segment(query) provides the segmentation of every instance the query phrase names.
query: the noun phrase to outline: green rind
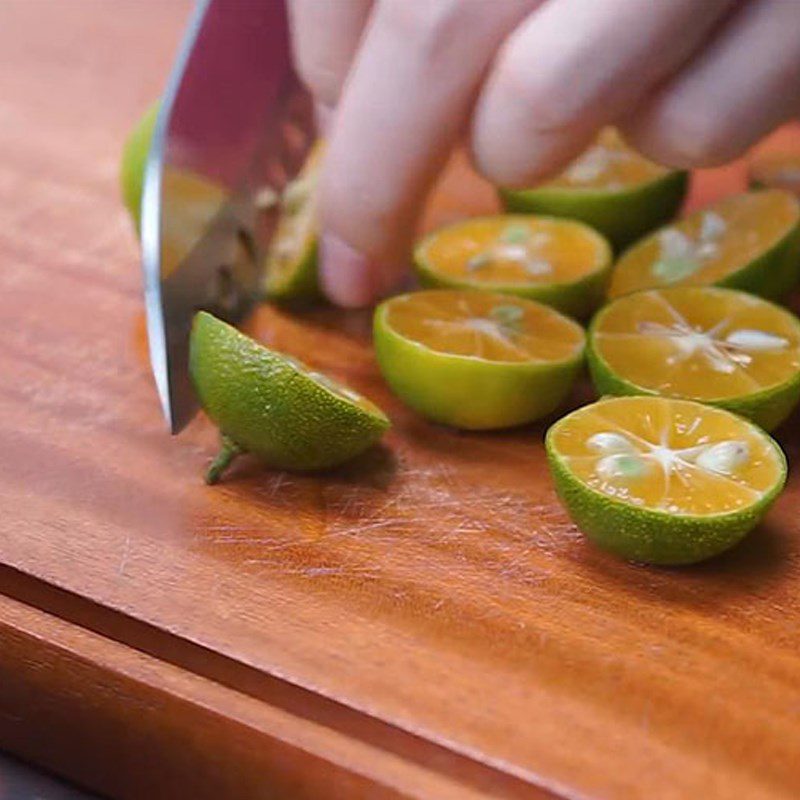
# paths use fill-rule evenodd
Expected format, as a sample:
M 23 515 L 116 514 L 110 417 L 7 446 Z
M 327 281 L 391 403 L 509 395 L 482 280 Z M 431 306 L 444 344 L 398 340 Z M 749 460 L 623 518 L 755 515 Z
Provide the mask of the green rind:
M 779 300 L 796 287 L 800 279 L 800 219 L 780 240 L 753 261 L 716 282 L 702 285 L 709 285 L 742 290 L 772 300 Z M 649 240 L 649 236 L 635 244 L 621 255 L 617 263 L 615 270 L 633 250 Z M 680 282 L 669 284 L 654 284 L 649 287 L 641 287 L 635 291 L 685 285 Z M 659 231 L 654 231 L 650 236 L 657 236 Z M 625 295 L 616 295 L 613 299 Z
M 707 516 L 679 516 L 626 504 L 594 490 L 575 477 L 555 449 L 551 440 L 560 421 L 550 427 L 546 436 L 546 452 L 557 493 L 577 527 L 599 547 L 630 561 L 660 565 L 685 565 L 705 560 L 728 550 L 740 541 L 758 524 L 780 493 L 785 483 L 786 459 L 780 447 L 770 439 L 784 466 L 782 479 L 755 504 L 737 512 Z
M 569 283 L 558 283 L 542 285 L 492 284 L 455 278 L 438 272 L 424 254 L 427 245 L 439 232 L 434 231 L 419 242 L 413 251 L 414 265 L 421 284 L 425 287 L 434 288 L 474 289 L 521 297 L 542 303 L 576 319 L 586 319 L 603 304 L 613 264 L 613 254 L 609 243 L 603 236 L 587 225 L 587 233 L 592 233 L 607 251 L 603 264 L 580 280 Z
M 571 189 L 542 187 L 518 190 L 499 188 L 498 192 L 503 206 L 510 212 L 536 213 L 578 220 L 594 228 L 611 242 L 618 252 L 647 233 L 669 222 L 678 213 L 688 190 L 689 173 L 677 170 L 655 180 L 618 192 L 584 189 Z
M 190 372 L 201 405 L 223 434 L 244 450 L 254 454 L 273 467 L 301 471 L 325 469 L 347 461 L 372 446 L 389 427 L 389 421 L 381 412 L 371 413 L 335 394 L 295 367 L 283 356 L 267 349 L 227 324 L 204 312 L 196 314 L 191 334 L 189 360 Z
M 730 411 L 751 420 L 765 430 L 770 431 L 779 426 L 792 412 L 800 400 L 800 372 L 782 384 L 747 395 L 735 398 L 707 400 L 683 395 L 665 395 L 654 390 L 639 386 L 623 378 L 613 371 L 596 346 L 596 333 L 608 308 L 612 305 L 613 301 L 595 316 L 587 331 L 587 361 L 592 382 L 600 396 L 667 396 L 679 399 L 691 400 Z
M 281 303 L 296 301 L 300 302 L 313 301 L 322 297 L 319 285 L 318 272 L 318 243 L 317 236 L 313 234 L 305 244 L 303 255 L 295 269 L 281 280 L 270 279 L 270 273 L 266 272 L 263 284 L 263 295 L 265 299 L 271 300 Z
M 744 290 L 771 300 L 780 300 L 795 287 L 800 279 L 800 221 L 785 236 L 758 258 L 743 268 L 729 275 L 714 285 Z
M 141 201 L 143 190 L 145 167 L 160 106 L 160 102 L 155 102 L 138 121 L 126 141 L 123 150 L 120 173 L 120 185 L 123 201 L 132 218 L 137 235 L 140 227 Z
M 385 379 L 396 395 L 417 412 L 434 422 L 469 430 L 485 430 L 512 427 L 532 422 L 553 412 L 563 403 L 573 386 L 583 364 L 583 348 L 571 359 L 553 364 L 527 364 L 486 362 L 476 358 L 438 353 L 397 334 L 386 321 L 387 303 L 383 303 L 376 310 L 374 320 L 374 339 L 377 362 Z

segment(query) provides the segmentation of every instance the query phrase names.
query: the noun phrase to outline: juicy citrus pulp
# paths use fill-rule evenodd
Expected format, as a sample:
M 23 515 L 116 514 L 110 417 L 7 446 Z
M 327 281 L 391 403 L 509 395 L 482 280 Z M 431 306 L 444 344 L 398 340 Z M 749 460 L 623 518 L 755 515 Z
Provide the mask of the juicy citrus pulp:
M 325 144 L 319 140 L 311 150 L 304 166 L 297 178 L 287 185 L 280 197 L 280 218 L 266 257 L 263 287 L 266 296 L 278 300 L 306 299 L 318 295 L 316 189 Z
M 704 401 L 745 415 L 770 430 L 787 416 L 800 398 L 800 322 L 788 311 L 745 292 L 713 287 L 677 287 L 640 292 L 617 299 L 598 313 L 590 328 L 588 355 L 593 379 L 600 394 L 656 394 Z
M 684 198 L 688 183 L 687 173 L 670 170 L 646 159 L 628 146 L 614 128 L 605 128 L 599 135 L 596 141 L 555 179 L 536 187 L 520 190 L 500 189 L 501 198 L 509 211 L 524 211 L 573 218 L 587 223 L 602 233 L 617 247 L 622 247 L 654 228 L 666 222 L 676 214 Z
M 293 358 L 270 350 L 208 313 L 200 312 L 195 317 L 190 340 L 190 373 L 201 404 L 208 415 L 218 426 L 223 437 L 223 450 L 209 469 L 207 480 L 213 484 L 238 452 L 250 452 L 274 467 L 293 470 L 314 470 L 328 468 L 348 460 L 371 446 L 389 426 L 389 421 L 379 408 L 356 392 L 306 367 Z
M 141 201 L 143 189 L 145 167 L 155 125 L 161 103 L 155 103 L 148 109 L 136 123 L 124 145 L 121 164 L 120 179 L 120 185 L 124 203 L 133 220 L 137 234 L 140 226 Z
M 376 308 L 374 324 L 376 356 L 383 375 L 396 394 L 418 412 L 435 421 L 467 429 L 501 428 L 526 423 L 550 413 L 562 402 L 574 382 L 582 362 L 585 334 L 580 326 L 553 309 L 530 300 L 474 290 L 429 290 L 392 297 Z
M 800 153 L 765 153 L 754 156 L 749 166 L 749 179 L 752 186 L 756 188 L 771 188 L 782 189 L 790 192 L 796 196 L 800 197 Z
M 557 490 L 578 527 L 600 546 L 630 560 L 661 564 L 693 563 L 715 555 L 731 547 L 755 526 L 785 484 L 786 461 L 778 445 L 757 426 L 729 412 L 690 401 L 642 396 L 610 398 L 579 409 L 555 423 L 547 433 L 546 447 Z
M 779 190 L 767 190 L 730 196 L 673 224 L 658 231 L 632 247 L 620 258 L 612 274 L 609 296 L 613 298 L 641 289 L 673 285 L 724 285 L 747 290 L 768 297 L 777 297 L 795 284 L 800 263 L 799 240 L 800 204 L 791 194 Z
M 627 145 L 616 129 L 608 127 L 601 131 L 595 142 L 566 168 L 559 176 L 545 184 L 553 188 L 605 191 L 616 191 L 656 180 L 668 173 L 668 169 L 645 158 Z
M 611 265 L 611 250 L 607 242 L 591 228 L 573 221 L 524 215 L 500 215 L 465 220 L 433 232 L 422 240 L 415 249 L 415 263 L 422 279 L 427 285 L 486 289 L 535 299 L 574 316 L 586 316 L 602 302 Z

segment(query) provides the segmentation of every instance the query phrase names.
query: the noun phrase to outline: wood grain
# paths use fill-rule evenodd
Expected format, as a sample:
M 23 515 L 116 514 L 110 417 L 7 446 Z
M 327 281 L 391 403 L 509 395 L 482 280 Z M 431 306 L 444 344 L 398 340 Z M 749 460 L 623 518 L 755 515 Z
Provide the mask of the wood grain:
M 120 140 L 139 112 L 157 93 L 187 6 L 164 3 L 5 0 L 0 6 L 0 309 L 4 325 L 0 370 L 0 583 L 0 676 L 8 709 L 61 685 L 68 699 L 31 705 L 17 725 L 27 747 L 46 728 L 56 764 L 80 763 L 80 778 L 91 778 L 90 747 L 124 730 L 133 748 L 150 741 L 168 788 L 191 774 L 209 747 L 223 747 L 220 764 L 241 765 L 240 786 L 226 773 L 198 772 L 198 798 L 206 777 L 222 798 L 258 796 L 258 775 L 274 778 L 277 796 L 529 797 L 666 798 L 796 798 L 800 777 L 800 526 L 795 511 L 800 485 L 796 476 L 764 525 L 734 552 L 707 565 L 684 570 L 654 570 L 619 563 L 585 543 L 555 500 L 541 446 L 544 425 L 493 435 L 461 434 L 426 424 L 392 398 L 376 372 L 369 342 L 369 315 L 322 310 L 296 315 L 264 307 L 251 325 L 255 336 L 349 382 L 388 409 L 395 426 L 385 445 L 344 469 L 316 478 L 273 473 L 244 460 L 218 488 L 204 487 L 200 472 L 215 447 L 215 433 L 201 417 L 176 440 L 165 434 L 146 360 L 136 246 L 117 199 L 116 169 Z M 457 162 L 425 219 L 428 225 L 492 207 L 491 191 Z M 742 165 L 700 175 L 691 201 L 702 202 L 743 185 Z M 93 785 L 107 791 L 124 789 L 122 777 L 148 781 L 118 749 Z M 794 464 L 799 444 L 796 416 L 778 434 Z M 312 737 L 320 736 L 290 757 L 287 730 Z M 797 133 L 786 130 L 776 142 L 797 142 Z M 158 727 L 175 716 L 175 730 Z M 584 386 L 573 402 L 591 396 Z

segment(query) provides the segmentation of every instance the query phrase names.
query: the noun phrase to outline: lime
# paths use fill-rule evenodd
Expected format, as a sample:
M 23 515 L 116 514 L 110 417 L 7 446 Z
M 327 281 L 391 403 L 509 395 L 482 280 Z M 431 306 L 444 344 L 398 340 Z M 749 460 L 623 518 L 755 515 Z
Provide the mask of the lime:
M 588 359 L 594 383 L 601 395 L 650 394 L 691 399 L 725 408 L 750 418 L 769 431 L 783 421 L 800 400 L 800 322 L 788 311 L 750 294 L 716 287 L 677 287 L 639 292 L 619 298 L 598 312 L 589 330 Z
M 543 417 L 557 408 L 568 394 L 582 365 L 585 336 L 581 326 L 554 310 L 532 300 L 473 290 L 428 290 L 391 297 L 375 310 L 374 335 L 377 360 L 385 379 L 396 394 L 415 410 L 434 421 L 466 429 L 491 429 L 519 425 Z
M 293 470 L 317 470 L 335 466 L 357 455 L 375 443 L 389 427 L 389 421 L 379 408 L 357 393 L 306 367 L 291 357 L 270 350 L 208 313 L 200 312 L 195 317 L 190 340 L 190 372 L 201 405 L 220 430 L 223 441 L 222 451 L 209 468 L 206 481 L 214 484 L 237 454 L 248 451 L 275 468 Z
M 602 303 L 610 273 L 612 254 L 607 241 L 590 227 L 570 220 L 522 215 L 498 215 L 464 220 L 431 233 L 415 247 L 414 258 L 422 283 L 431 286 L 482 289 L 534 299 L 577 317 L 586 317 Z
M 316 187 L 324 146 L 319 140 L 312 149 L 304 166 L 297 178 L 286 186 L 280 198 L 280 218 L 266 257 L 263 288 L 266 297 L 280 301 L 313 299 L 319 296 L 317 265 L 317 250 Z
M 160 106 L 158 102 L 151 106 L 139 120 L 129 135 L 123 149 L 120 176 L 120 183 L 123 201 L 132 218 L 137 234 L 140 226 L 140 213 L 144 179 L 144 173 L 153 133 Z
M 688 188 L 688 173 L 680 171 L 672 171 L 646 159 L 629 147 L 614 128 L 606 128 L 599 134 L 597 141 L 555 179 L 539 186 L 521 190 L 499 189 L 501 200 L 508 211 L 537 213 L 579 220 L 593 227 L 609 239 L 617 249 L 623 248 L 643 235 L 671 220 L 679 210 Z
M 769 188 L 782 189 L 790 192 L 796 196 L 800 197 L 800 152 L 790 153 L 771 152 L 758 154 L 753 157 L 749 165 L 749 181 L 751 186 L 755 188 Z
M 622 255 L 613 271 L 609 293 L 611 299 L 637 290 L 672 285 L 722 285 L 745 290 L 770 298 L 777 298 L 789 291 L 797 282 L 800 265 L 800 202 L 789 193 L 779 190 L 766 190 L 729 196 L 716 203 L 656 232 L 634 245 Z
M 599 546 L 632 561 L 669 565 L 686 564 L 704 560 L 732 547 L 756 525 L 783 488 L 787 471 L 784 454 L 771 437 L 752 423 L 727 411 L 686 400 L 640 396 L 610 398 L 581 408 L 554 423 L 546 435 L 546 450 L 558 493 L 578 528 Z

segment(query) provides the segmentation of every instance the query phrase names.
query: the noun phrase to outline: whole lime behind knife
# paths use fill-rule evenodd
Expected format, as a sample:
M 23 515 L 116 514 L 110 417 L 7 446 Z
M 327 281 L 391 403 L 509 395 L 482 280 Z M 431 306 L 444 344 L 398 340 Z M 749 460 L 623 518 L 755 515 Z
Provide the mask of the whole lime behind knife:
M 209 417 L 216 423 L 222 435 L 222 449 L 206 473 L 207 483 L 216 483 L 235 457 L 244 452 L 253 454 L 272 467 L 296 471 L 314 471 L 336 466 L 356 456 L 374 444 L 389 427 L 389 420 L 379 408 L 355 391 L 304 365 L 287 355 L 272 351 L 208 313 L 200 312 L 195 317 L 190 340 L 189 369 L 199 401 Z
M 308 300 L 319 297 L 317 265 L 317 236 L 315 190 L 324 144 L 319 140 L 311 150 L 304 166 L 297 178 L 289 183 L 277 199 L 280 209 L 280 215 L 275 234 L 265 257 L 263 284 L 265 298 L 281 301 Z M 138 235 L 141 219 L 141 206 L 146 162 L 160 105 L 156 101 L 138 121 L 130 133 L 123 150 L 120 174 L 120 183 L 123 200 Z M 190 191 L 194 189 L 189 176 L 184 179 Z
M 138 121 L 132 130 L 124 146 L 121 165 L 120 178 L 120 183 L 123 201 L 132 218 L 137 234 L 140 226 L 141 202 L 143 190 L 145 166 L 151 143 L 154 129 L 160 106 L 160 102 L 155 102 Z

